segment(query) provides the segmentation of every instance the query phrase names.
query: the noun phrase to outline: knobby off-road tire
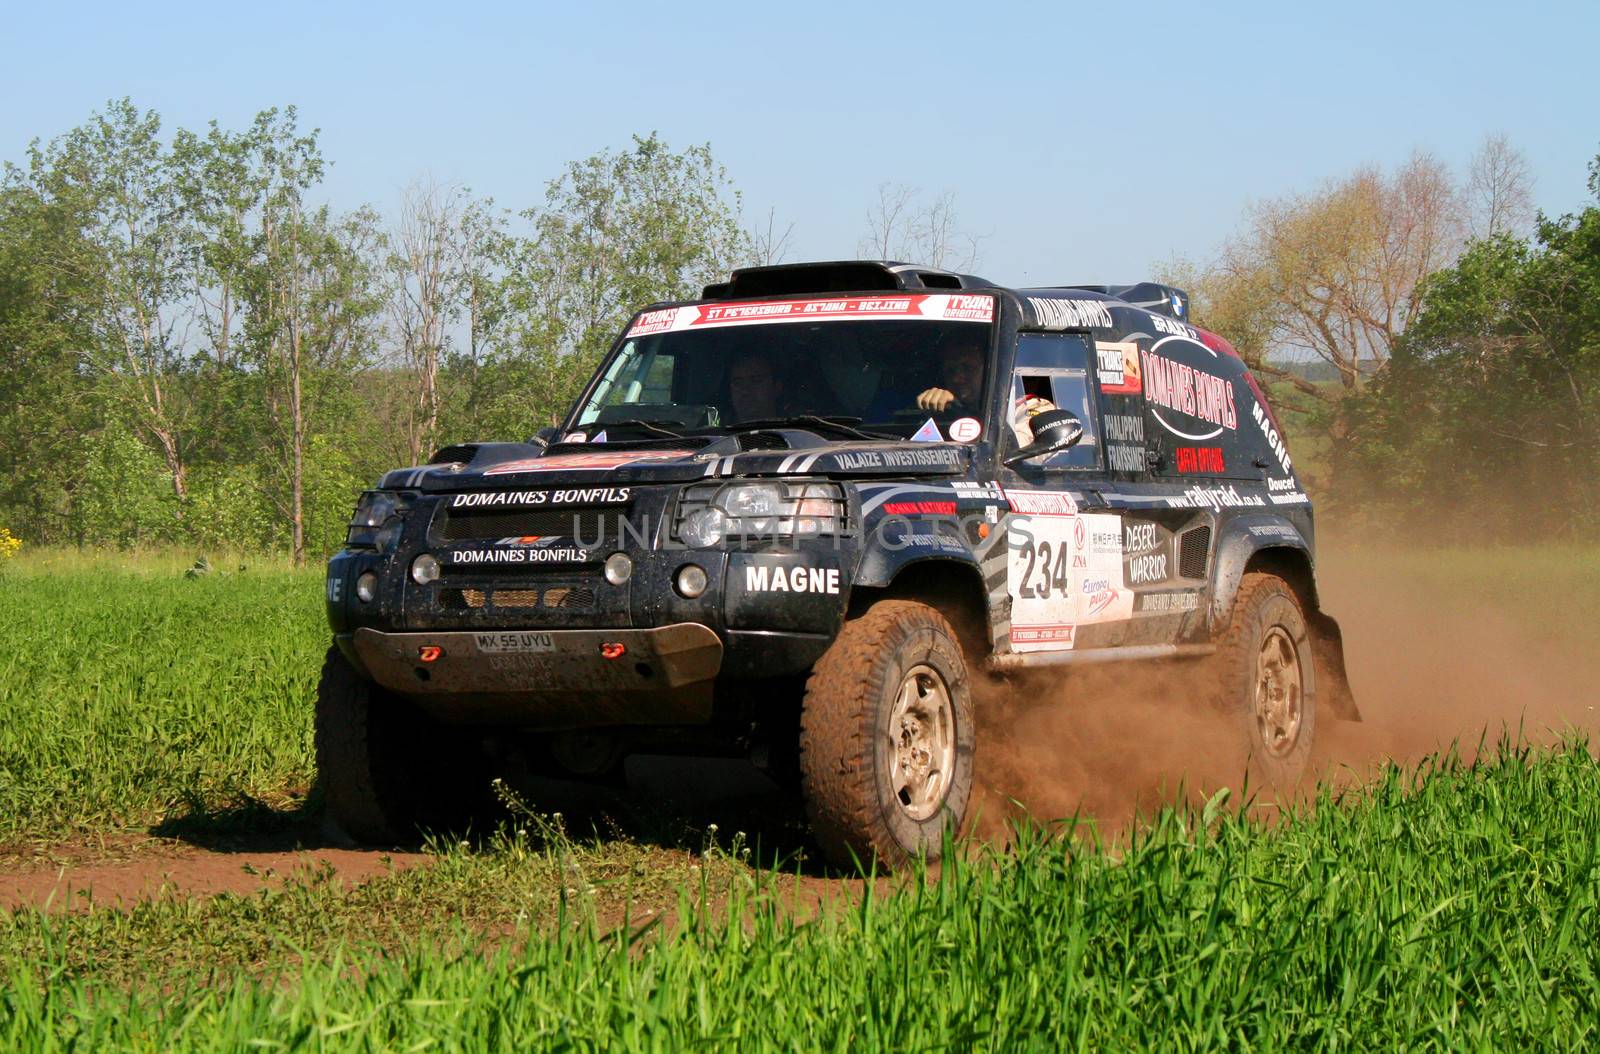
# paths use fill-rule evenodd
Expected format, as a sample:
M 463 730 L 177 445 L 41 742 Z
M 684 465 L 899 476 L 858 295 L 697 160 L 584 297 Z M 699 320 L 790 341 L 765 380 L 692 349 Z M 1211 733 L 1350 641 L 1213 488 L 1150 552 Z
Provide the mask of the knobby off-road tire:
M 415 841 L 422 830 L 460 830 L 493 803 L 485 764 L 466 733 L 431 720 L 414 705 L 359 676 L 334 646 L 325 657 L 316 703 L 315 744 L 319 780 L 328 814 L 344 832 L 361 843 L 389 844 Z
M 917 602 L 886 599 L 846 624 L 809 677 L 801 713 L 800 762 L 802 792 L 816 841 L 830 860 L 841 867 L 874 859 L 891 868 L 921 854 L 931 861 L 940 855 L 945 827 L 960 832 L 972 786 L 975 726 L 968 671 L 956 633 L 939 611 Z
M 1287 791 L 1300 781 L 1308 765 L 1316 729 L 1316 683 L 1312 640 L 1300 601 L 1288 583 L 1273 574 L 1249 573 L 1242 578 L 1229 627 L 1220 639 L 1213 661 L 1216 684 L 1215 704 L 1234 722 L 1245 748 L 1248 776 L 1276 791 Z

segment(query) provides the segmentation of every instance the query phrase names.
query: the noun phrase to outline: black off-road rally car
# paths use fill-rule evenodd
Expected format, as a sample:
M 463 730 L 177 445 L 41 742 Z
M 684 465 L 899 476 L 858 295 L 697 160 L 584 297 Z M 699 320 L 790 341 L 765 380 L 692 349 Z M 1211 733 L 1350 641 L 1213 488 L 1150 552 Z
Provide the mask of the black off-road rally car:
M 1314 580 L 1312 510 L 1263 392 L 1227 340 L 1188 323 L 1185 293 L 1159 284 L 1011 289 L 965 274 L 897 263 L 860 261 L 744 268 L 694 302 L 652 305 L 632 319 L 560 427 L 523 442 L 446 446 L 427 465 L 391 472 L 359 501 L 345 548 L 329 562 L 325 600 L 334 638 L 320 685 L 315 744 L 331 817 L 357 839 L 386 842 L 459 817 L 505 765 L 563 778 L 612 778 L 630 753 L 746 756 L 799 787 L 816 841 L 834 861 L 938 854 L 944 830 L 961 828 L 982 747 L 975 735 L 973 680 L 1036 667 L 1067 679 L 1074 664 L 1110 661 L 1188 662 L 1266 781 L 1290 781 L 1305 767 L 1318 718 L 1355 718 L 1336 623 L 1321 611 Z

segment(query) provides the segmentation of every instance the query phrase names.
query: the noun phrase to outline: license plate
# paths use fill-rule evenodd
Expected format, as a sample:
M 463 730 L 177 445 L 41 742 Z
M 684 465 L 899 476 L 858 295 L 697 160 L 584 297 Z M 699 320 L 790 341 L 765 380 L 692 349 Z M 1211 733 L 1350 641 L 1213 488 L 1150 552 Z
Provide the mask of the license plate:
M 508 653 L 549 652 L 554 650 L 554 641 L 551 633 L 531 632 L 495 632 L 474 634 L 477 650 L 482 653 Z

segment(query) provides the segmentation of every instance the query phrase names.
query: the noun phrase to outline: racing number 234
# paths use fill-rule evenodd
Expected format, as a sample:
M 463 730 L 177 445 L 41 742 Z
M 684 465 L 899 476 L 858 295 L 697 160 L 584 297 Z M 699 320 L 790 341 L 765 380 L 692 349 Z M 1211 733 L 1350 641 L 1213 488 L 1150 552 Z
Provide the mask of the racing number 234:
M 1041 541 L 1025 543 L 1017 557 L 1027 560 L 1027 568 L 1021 576 L 1018 597 L 1026 599 L 1049 599 L 1053 590 L 1060 596 L 1068 595 L 1068 545 L 1058 544 L 1053 551 L 1051 541 Z

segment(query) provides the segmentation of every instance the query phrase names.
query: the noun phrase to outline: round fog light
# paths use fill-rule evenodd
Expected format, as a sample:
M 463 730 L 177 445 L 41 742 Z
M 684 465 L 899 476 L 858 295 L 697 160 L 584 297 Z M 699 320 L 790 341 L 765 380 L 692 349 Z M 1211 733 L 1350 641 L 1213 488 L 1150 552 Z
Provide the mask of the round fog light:
M 625 584 L 631 576 L 633 568 L 633 561 L 624 553 L 619 552 L 611 554 L 606 560 L 604 566 L 604 577 L 610 584 L 618 586 Z
M 699 566 L 692 564 L 688 564 L 679 568 L 676 575 L 675 588 L 684 598 L 695 599 L 704 593 L 708 584 L 706 572 Z
M 375 599 L 377 591 L 377 577 L 374 572 L 368 571 L 358 576 L 356 583 L 356 593 L 360 602 L 369 603 Z
M 439 580 L 441 573 L 440 563 L 433 555 L 425 553 L 417 556 L 412 565 L 411 574 L 414 581 L 421 586 Z

